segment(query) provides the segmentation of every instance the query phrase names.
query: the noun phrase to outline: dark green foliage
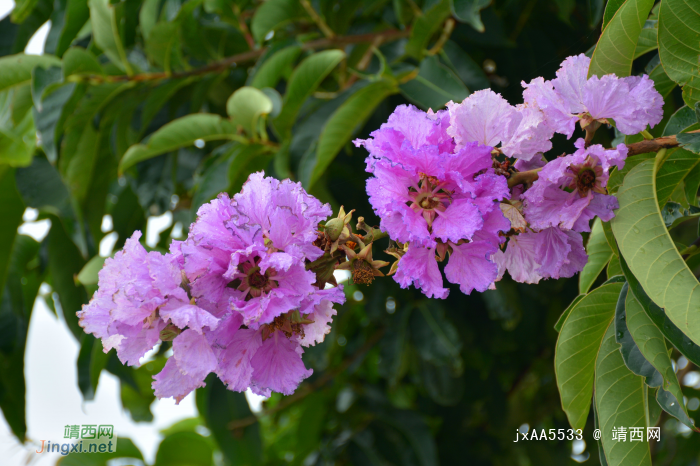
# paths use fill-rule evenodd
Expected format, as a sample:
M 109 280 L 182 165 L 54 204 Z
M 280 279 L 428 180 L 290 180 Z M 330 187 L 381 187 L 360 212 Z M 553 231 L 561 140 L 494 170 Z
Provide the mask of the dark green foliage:
M 633 2 L 593 0 L 359 0 L 355 1 L 135 0 L 21 0 L 12 15 L 0 22 L 0 96 L 13 104 L 0 121 L 25 122 L 27 135 L 40 134 L 40 148 L 31 137 L 0 149 L 0 407 L 15 436 L 25 438 L 24 349 L 32 305 L 43 281 L 58 295 L 48 301 L 80 343 L 77 383 L 85 400 L 93 399 L 102 369 L 120 378 L 122 405 L 136 422 L 153 420 L 151 379 L 163 366 L 169 343 L 163 343 L 156 358 L 138 369 L 121 365 L 113 351 L 105 355 L 99 341 L 81 331 L 76 314 L 95 290 L 99 245 L 105 234 L 117 234 L 115 251 L 138 229 L 145 234 L 148 217 L 172 212 L 174 225 L 162 232 L 155 248 L 165 251 L 172 239 L 182 239 L 200 206 L 222 192 L 237 193 L 252 171 L 299 181 L 323 202 L 353 210 L 370 225 L 379 225 L 365 194 L 365 151 L 350 144 L 383 124 L 396 106 L 408 103 L 435 110 L 489 86 L 514 104 L 522 102 L 520 82 L 540 76 L 551 79 L 563 58 L 593 49 L 603 24 L 611 26 L 605 37 L 617 38 L 625 26 L 616 11 L 643 21 L 651 1 L 633 16 Z M 416 289 L 403 290 L 390 278 L 377 279 L 370 287 L 346 286 L 348 302 L 340 308 L 325 342 L 305 351 L 304 362 L 315 372 L 291 397 L 271 396 L 258 418 L 251 412 L 244 394 L 231 392 L 212 374 L 196 395 L 199 418 L 180 423 L 166 432 L 155 465 L 210 465 L 216 458 L 229 465 L 559 465 L 573 464 L 570 440 L 514 443 L 514 431 L 524 424 L 537 431 L 570 428 L 561 404 L 554 367 L 554 351 L 565 320 L 625 279 L 620 275 L 593 296 L 610 253 L 583 286 L 590 297 L 578 296 L 577 278 L 524 286 L 504 278 L 496 290 L 464 296 L 455 286 L 445 301 L 428 300 Z M 666 65 L 677 62 L 669 46 L 657 53 L 625 58 L 622 74 L 647 69 L 672 111 L 686 103 L 668 122 L 665 135 L 694 130 L 698 82 L 687 65 L 666 74 Z M 697 159 L 697 135 L 686 134 L 678 139 L 685 147 L 660 168 L 673 179 L 658 188 L 664 222 L 683 234 L 696 215 L 700 170 Z M 632 293 L 666 338 L 695 364 L 700 364 L 700 351 L 646 294 L 617 250 L 610 224 L 604 224 L 596 243 L 611 248 L 610 274 L 619 262 Z M 643 355 L 623 321 L 616 320 L 618 338 L 605 339 L 608 350 L 621 342 L 623 350 L 616 369 L 653 377 L 659 373 Z M 654 458 L 676 466 L 697 462 L 697 441 L 665 431 Z M 51 231 L 41 244 L 16 232 L 25 206 L 38 209 L 39 218 L 51 220 Z M 120 439 L 117 455 L 67 456 L 60 465 L 99 465 L 113 458 L 142 458 L 129 439 Z M 592 433 L 601 415 L 610 420 L 611 410 L 588 413 L 588 399 L 580 421 L 591 465 L 599 462 Z M 688 414 L 671 405 L 677 398 L 662 388 L 650 395 L 649 409 L 664 410 L 689 425 Z M 35 31 L 51 18 L 44 57 L 18 57 Z M 652 155 L 639 155 L 610 178 L 610 193 L 621 189 L 626 174 Z M 552 155 L 570 148 L 570 143 L 556 135 Z M 663 0 L 670 11 L 685 11 L 678 0 Z M 112 231 L 101 231 L 103 215 L 112 216 Z M 386 240 L 375 248 L 375 259 L 385 259 Z M 596 137 L 606 143 L 614 136 L 602 128 Z M 609 72 L 599 52 L 595 59 L 600 72 Z M 601 50 L 610 50 L 617 42 L 607 38 Z M 700 396 L 700 391 L 683 388 L 687 397 Z M 674 29 L 659 28 L 659 41 Z

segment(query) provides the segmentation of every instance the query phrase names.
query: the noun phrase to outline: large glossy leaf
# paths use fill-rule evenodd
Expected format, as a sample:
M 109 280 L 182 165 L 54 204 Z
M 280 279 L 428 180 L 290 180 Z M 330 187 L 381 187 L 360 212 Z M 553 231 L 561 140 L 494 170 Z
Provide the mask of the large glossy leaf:
M 643 378 L 634 374 L 626 367 L 616 341 L 614 324 L 610 324 L 605 333 L 595 364 L 595 401 L 606 459 L 609 466 L 652 466 L 649 444 L 646 440 L 648 390 Z M 625 427 L 627 434 L 627 442 L 613 440 L 613 428 Z M 642 441 L 630 441 L 629 429 L 633 427 L 642 428 Z
M 353 134 L 361 127 L 377 106 L 381 102 L 388 96 L 398 91 L 393 83 L 378 81 L 363 88 L 352 95 L 331 115 L 320 136 L 317 148 L 315 164 L 306 183 L 309 187 L 313 185 L 325 171 L 345 144 L 349 142 Z
M 489 87 L 490 83 L 488 78 L 480 65 L 476 63 L 472 57 L 464 51 L 461 47 L 449 39 L 444 45 L 440 55 L 443 60 L 457 75 L 470 91 L 475 91 Z
M 700 73 L 698 69 L 698 57 L 700 53 L 700 41 L 696 40 L 700 32 L 700 17 L 699 10 L 695 2 L 688 0 L 663 0 L 659 12 L 658 33 L 659 53 L 661 61 L 666 72 L 673 81 L 684 87 L 684 99 L 688 105 L 700 100 Z
M 443 107 L 449 101 L 461 102 L 469 95 L 469 91 L 452 70 L 440 63 L 436 56 L 428 56 L 421 63 L 418 75 L 413 79 L 400 86 L 401 92 L 407 99 L 426 110 L 431 108 L 435 111 Z
M 700 162 L 700 156 L 682 148 L 678 148 L 666 157 L 656 176 L 656 187 L 658 203 L 659 207 L 663 207 L 676 189 L 683 182 L 686 177 Z
M 656 55 L 647 66 L 646 71 L 652 81 L 654 81 L 654 85 L 657 91 L 664 97 L 668 96 L 676 86 L 676 83 L 668 77 L 657 55 Z
M 312 55 L 301 62 L 290 77 L 284 98 L 282 111 L 275 121 L 276 128 L 282 134 L 288 134 L 304 101 L 311 95 L 325 78 L 345 57 L 345 53 L 340 50 L 327 50 Z
M 181 68 L 181 51 L 179 28 L 178 22 L 159 22 L 150 29 L 146 42 L 146 51 L 150 59 L 158 66 L 164 69 L 166 73 L 170 73 L 173 68 Z
M 129 149 L 120 161 L 119 170 L 123 172 L 137 163 L 179 148 L 193 145 L 196 140 L 200 139 L 206 141 L 214 140 L 239 139 L 235 132 L 235 128 L 230 121 L 217 115 L 209 114 L 191 114 L 168 123 L 151 135 L 146 144 L 136 144 Z
M 612 257 L 613 252 L 606 238 L 602 223 L 600 219 L 596 218 L 590 233 L 586 247 L 586 251 L 588 255 L 588 261 L 579 275 L 579 293 L 583 294 L 588 293 L 590 288 Z
M 611 224 L 620 250 L 631 270 L 651 299 L 665 310 L 669 318 L 696 343 L 700 343 L 700 285 L 677 250 L 667 230 L 660 212 L 656 195 L 656 169 L 655 160 L 647 160 L 634 168 L 627 176 L 617 195 L 620 206 Z
M 657 49 L 657 30 L 655 27 L 651 28 L 644 27 L 641 32 L 639 36 L 634 54 L 633 59 L 636 59 L 645 54 L 649 52 Z
M 648 386 L 655 387 L 661 386 L 663 379 L 661 375 L 640 350 L 629 329 L 627 323 L 627 304 L 630 299 L 634 299 L 632 294 L 628 291 L 628 284 L 624 283 L 616 308 L 615 321 L 615 337 L 617 342 L 621 345 L 620 350 L 626 365 L 634 374 L 645 377 L 645 382 Z
M 64 54 L 62 63 L 63 69 L 63 75 L 66 77 L 76 74 L 91 74 L 100 75 L 104 74 L 104 70 L 95 56 L 88 50 L 78 47 L 72 47 Z
M 569 422 L 574 429 L 583 428 L 589 413 L 593 388 L 595 363 L 603 336 L 613 319 L 618 298 L 622 287 L 622 283 L 611 283 L 598 288 L 576 303 L 562 326 L 557 342 L 555 356 L 555 371 L 563 409 L 567 415 Z
M 277 51 L 264 61 L 254 74 L 249 80 L 249 85 L 256 88 L 261 89 L 266 87 L 275 88 L 280 79 L 288 73 L 291 73 L 293 63 L 295 62 L 301 52 L 301 48 L 297 46 L 290 46 Z
M 120 35 L 118 18 L 114 5 L 110 4 L 109 0 L 89 0 L 90 17 L 92 25 L 93 36 L 96 43 L 110 60 L 114 64 L 129 74 L 132 74 L 132 68 L 127 59 Z
M 603 21 L 601 30 L 604 30 L 622 4 L 626 1 L 624 0 L 609 0 L 606 2 L 605 11 L 603 17 Z
M 19 54 L 0 58 L 0 70 L 3 70 L 0 74 L 0 91 L 29 82 L 32 76 L 32 71 L 35 66 L 49 67 L 53 65 L 60 66 L 60 60 L 53 56 L 49 55 L 30 55 Z
M 654 0 L 626 0 L 624 4 L 619 7 L 603 31 L 592 57 L 589 69 L 589 76 L 595 75 L 600 76 L 614 72 L 618 77 L 625 77 L 630 75 L 638 38 L 653 5 Z
M 18 167 L 30 165 L 36 144 L 36 132 L 32 117 L 32 112 L 17 111 L 17 106 L 23 106 L 20 101 L 30 97 L 26 87 L 22 87 L 0 92 L 0 165 L 8 165 Z
M 651 320 L 634 294 L 629 292 L 626 299 L 626 326 L 636 345 L 648 363 L 652 365 L 663 379 L 662 387 L 665 392 L 660 399 L 662 407 L 675 416 L 678 409 L 683 412 L 679 419 L 691 427 L 690 419 L 685 408 L 683 394 L 681 387 L 675 373 L 662 332 Z
M 657 328 L 661 331 L 668 341 L 672 343 L 686 358 L 695 364 L 700 366 L 700 347 L 691 341 L 689 337 L 682 332 L 668 317 L 665 312 L 650 299 L 635 276 L 633 275 L 623 257 L 621 261 L 621 266 L 633 294 Z

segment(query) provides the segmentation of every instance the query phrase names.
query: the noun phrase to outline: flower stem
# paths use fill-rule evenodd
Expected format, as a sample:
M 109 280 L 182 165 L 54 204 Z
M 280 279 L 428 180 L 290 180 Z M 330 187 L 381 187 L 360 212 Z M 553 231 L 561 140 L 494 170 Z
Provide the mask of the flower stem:
M 517 185 L 522 184 L 529 184 L 537 180 L 539 176 L 539 172 L 543 169 L 541 168 L 515 173 L 508 180 L 508 187 L 511 188 Z

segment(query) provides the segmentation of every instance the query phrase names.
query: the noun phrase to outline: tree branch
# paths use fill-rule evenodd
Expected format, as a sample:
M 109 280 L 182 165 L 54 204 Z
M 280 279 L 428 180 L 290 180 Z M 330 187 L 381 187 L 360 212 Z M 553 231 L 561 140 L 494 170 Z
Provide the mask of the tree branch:
M 657 152 L 664 148 L 670 148 L 677 147 L 679 144 L 675 135 L 671 136 L 666 136 L 653 139 L 644 140 L 636 143 L 629 144 L 627 145 L 628 151 L 628 157 L 644 153 Z M 698 133 L 700 130 L 689 131 L 689 133 Z
M 263 55 L 268 50 L 267 46 L 259 49 L 252 50 L 231 56 L 196 69 L 169 74 L 165 72 L 149 73 L 142 73 L 131 76 L 123 75 L 112 76 L 92 75 L 75 75 L 68 80 L 98 84 L 104 82 L 121 82 L 134 81 L 139 82 L 166 79 L 177 79 L 219 72 L 242 63 L 254 60 Z M 307 42 L 301 45 L 302 50 L 313 50 L 325 48 L 346 46 L 351 44 L 366 43 L 373 43 L 378 40 L 383 43 L 395 41 L 410 36 L 410 29 L 402 30 L 386 30 L 381 32 L 324 38 Z

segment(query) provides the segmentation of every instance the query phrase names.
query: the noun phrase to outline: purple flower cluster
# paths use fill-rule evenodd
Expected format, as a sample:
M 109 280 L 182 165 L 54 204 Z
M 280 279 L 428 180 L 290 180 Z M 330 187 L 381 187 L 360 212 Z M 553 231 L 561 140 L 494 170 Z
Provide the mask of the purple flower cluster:
M 400 245 L 395 280 L 404 287 L 414 284 L 428 296 L 447 297 L 437 262 L 449 258 L 444 270 L 448 281 L 459 284 L 462 292 L 483 291 L 491 287 L 507 272 L 518 282 L 535 283 L 544 278 L 570 277 L 582 269 L 587 259 L 580 232 L 590 231 L 590 220 L 597 216 L 606 221 L 611 219 L 618 204 L 616 198 L 607 194 L 606 187 L 611 168 L 623 168 L 628 151 L 624 143 L 611 150 L 588 142 L 600 124 L 614 124 L 623 134 L 636 134 L 661 121 L 663 100 L 647 76 L 622 78 L 611 75 L 587 78 L 589 59 L 581 55 L 565 59 L 553 82 L 538 78 L 524 85 L 524 103 L 514 106 L 491 90 L 477 91 L 460 103 L 448 102 L 446 111 L 425 113 L 411 106 L 400 106 L 370 139 L 354 141 L 368 150 L 367 171 L 373 175 L 366 184 L 370 202 L 381 221 L 381 229 Z M 588 138 L 575 141 L 576 152 L 547 162 L 543 155 L 552 148 L 551 140 L 556 132 L 572 137 L 577 120 Z M 537 181 L 508 185 L 508 178 L 518 171 L 531 171 Z M 516 158 L 513 172 L 508 158 Z
M 408 245 L 396 271 L 395 279 L 404 288 L 414 284 L 430 297 L 446 298 L 447 293 L 437 262 L 450 254 L 445 270 L 447 280 L 460 286 L 461 291 L 468 294 L 473 290 L 484 291 L 497 279 L 498 267 L 490 258 L 506 238 L 498 234 L 511 228 L 498 207 L 498 202 L 509 197 L 507 179 L 496 174 L 492 166 L 491 147 L 472 141 L 455 141 L 448 131 L 450 127 L 450 114 L 446 111 L 425 113 L 411 106 L 399 106 L 385 124 L 371 134 L 371 139 L 354 141 L 356 145 L 365 147 L 371 153 L 367 160 L 367 171 L 375 175 L 366 182 L 370 202 L 381 219 L 381 227 L 394 240 Z
M 290 395 L 311 372 L 302 361 L 303 348 L 323 341 L 334 315 L 333 303 L 342 303 L 345 298 L 341 287 L 318 289 L 314 272 L 306 270 L 305 263 L 321 256 L 324 252 L 314 244 L 318 223 L 330 215 L 330 208 L 305 192 L 298 183 L 265 178 L 262 172 L 250 176 L 242 191 L 231 199 L 225 194 L 202 206 L 186 240 L 172 242 L 170 253 L 147 252 L 139 242 L 139 231 L 127 241 L 124 249 L 106 262 L 99 275 L 99 290 L 79 314 L 81 326 L 103 341 L 105 351 L 115 347 L 122 363 L 134 365 L 160 340 L 172 340 L 173 355 L 160 373 L 154 377 L 153 387 L 158 397 L 173 397 L 178 401 L 196 388 L 203 386 L 205 377 L 212 371 L 232 390 L 241 391 L 251 388 L 253 392 L 267 396 L 273 391 Z

